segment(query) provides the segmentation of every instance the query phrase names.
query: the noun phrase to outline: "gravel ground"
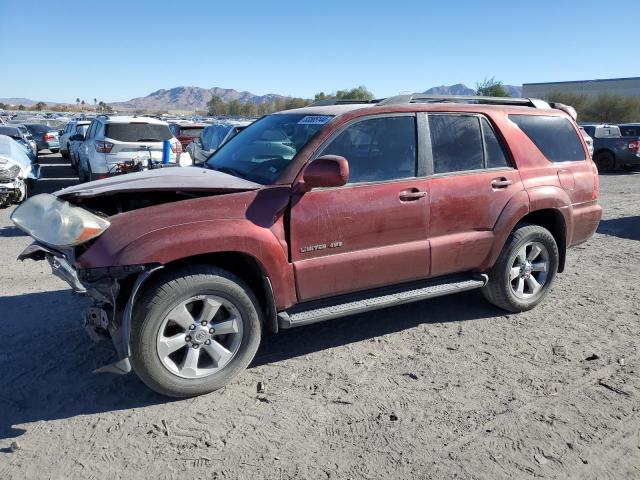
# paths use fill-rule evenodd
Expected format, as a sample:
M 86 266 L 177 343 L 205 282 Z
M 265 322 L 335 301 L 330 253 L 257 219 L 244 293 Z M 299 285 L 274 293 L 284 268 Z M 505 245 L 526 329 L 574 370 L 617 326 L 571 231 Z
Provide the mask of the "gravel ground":
M 30 241 L 9 223 L 10 209 L 0 210 L 0 466 L 0 479 L 45 478 L 111 479 L 199 477 L 214 478 L 316 479 L 515 478 L 640 478 L 640 296 L 640 174 L 620 174 L 601 177 L 601 199 L 606 215 L 594 239 L 568 252 L 567 266 L 545 303 L 527 314 L 507 315 L 485 303 L 476 291 L 289 331 L 265 340 L 252 367 L 222 391 L 189 400 L 167 400 L 151 392 L 134 376 L 93 375 L 91 371 L 111 360 L 110 346 L 90 344 L 80 326 L 78 313 L 87 300 L 71 295 L 67 285 L 51 276 L 46 262 L 15 262 L 15 257 Z M 43 189 L 52 190 L 74 181 L 72 173 L 57 154 L 45 157 Z M 255 393 L 258 382 L 264 382 L 265 393 Z

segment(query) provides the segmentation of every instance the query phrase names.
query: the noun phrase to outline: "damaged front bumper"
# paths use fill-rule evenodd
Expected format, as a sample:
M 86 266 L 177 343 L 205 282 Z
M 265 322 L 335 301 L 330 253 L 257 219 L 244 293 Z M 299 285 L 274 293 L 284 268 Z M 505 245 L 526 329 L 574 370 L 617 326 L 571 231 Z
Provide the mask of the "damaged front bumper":
M 137 265 L 118 267 L 108 267 L 89 269 L 77 269 L 74 265 L 72 252 L 61 252 L 35 242 L 28 247 L 18 257 L 18 259 L 47 260 L 52 268 L 52 273 L 70 285 L 74 293 L 88 296 L 93 299 L 93 305 L 82 312 L 82 323 L 90 338 L 95 341 L 111 338 L 118 358 L 116 362 L 97 369 L 93 373 L 112 373 L 125 374 L 131 372 L 130 357 L 130 344 L 131 318 L 135 301 L 141 286 L 152 273 L 162 268 L 162 265 Z

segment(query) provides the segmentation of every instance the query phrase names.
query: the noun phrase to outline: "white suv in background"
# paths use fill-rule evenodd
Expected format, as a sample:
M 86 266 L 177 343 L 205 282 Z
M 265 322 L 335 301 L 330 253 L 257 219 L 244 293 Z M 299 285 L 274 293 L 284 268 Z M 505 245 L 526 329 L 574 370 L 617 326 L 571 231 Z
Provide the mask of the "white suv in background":
M 167 123 L 150 117 L 120 116 L 99 115 L 92 122 L 86 134 L 85 139 L 78 149 L 78 165 L 80 181 L 88 181 L 103 178 L 121 173 L 120 168 L 127 162 L 135 161 L 146 166 L 149 159 L 156 164 L 162 163 L 163 151 L 163 142 L 169 139 L 171 148 L 169 164 L 180 164 L 181 144 L 172 134 Z
M 61 131 L 59 139 L 60 145 L 60 152 L 63 158 L 70 158 L 70 146 L 71 142 L 70 137 L 76 133 L 76 126 L 89 125 L 91 122 L 88 120 L 79 120 L 81 121 L 72 120 L 67 123 L 64 130 Z

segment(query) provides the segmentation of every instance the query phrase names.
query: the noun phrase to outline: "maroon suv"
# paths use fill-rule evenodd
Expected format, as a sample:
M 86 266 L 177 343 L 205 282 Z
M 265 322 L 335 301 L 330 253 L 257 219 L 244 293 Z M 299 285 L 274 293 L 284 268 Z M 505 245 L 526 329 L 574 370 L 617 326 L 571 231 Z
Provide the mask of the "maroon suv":
M 132 368 L 153 389 L 168 396 L 193 396 L 221 388 L 251 362 L 265 330 L 270 332 L 380 308 L 478 288 L 490 302 L 510 312 L 529 310 L 542 301 L 565 262 L 567 248 L 592 237 L 602 215 L 598 199 L 598 174 L 569 108 L 530 99 L 448 98 L 413 95 L 366 103 L 334 103 L 275 113 L 261 118 L 228 142 L 201 167 L 149 171 L 84 184 L 30 198 L 12 214 L 13 221 L 37 240 L 19 258 L 48 259 L 55 273 L 95 302 L 84 314 L 84 324 L 93 338 L 111 337 L 119 360 L 100 370 L 126 372 Z

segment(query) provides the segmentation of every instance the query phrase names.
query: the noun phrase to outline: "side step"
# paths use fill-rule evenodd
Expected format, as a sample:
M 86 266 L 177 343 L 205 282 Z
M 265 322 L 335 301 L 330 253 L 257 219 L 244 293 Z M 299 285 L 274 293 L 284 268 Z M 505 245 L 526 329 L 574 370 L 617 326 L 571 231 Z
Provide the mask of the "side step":
M 484 274 L 476 274 L 472 276 L 465 276 L 445 277 L 361 292 L 297 305 L 289 310 L 278 313 L 278 319 L 279 327 L 285 329 L 314 323 L 373 310 L 437 297 L 483 287 L 488 282 L 488 276 Z

